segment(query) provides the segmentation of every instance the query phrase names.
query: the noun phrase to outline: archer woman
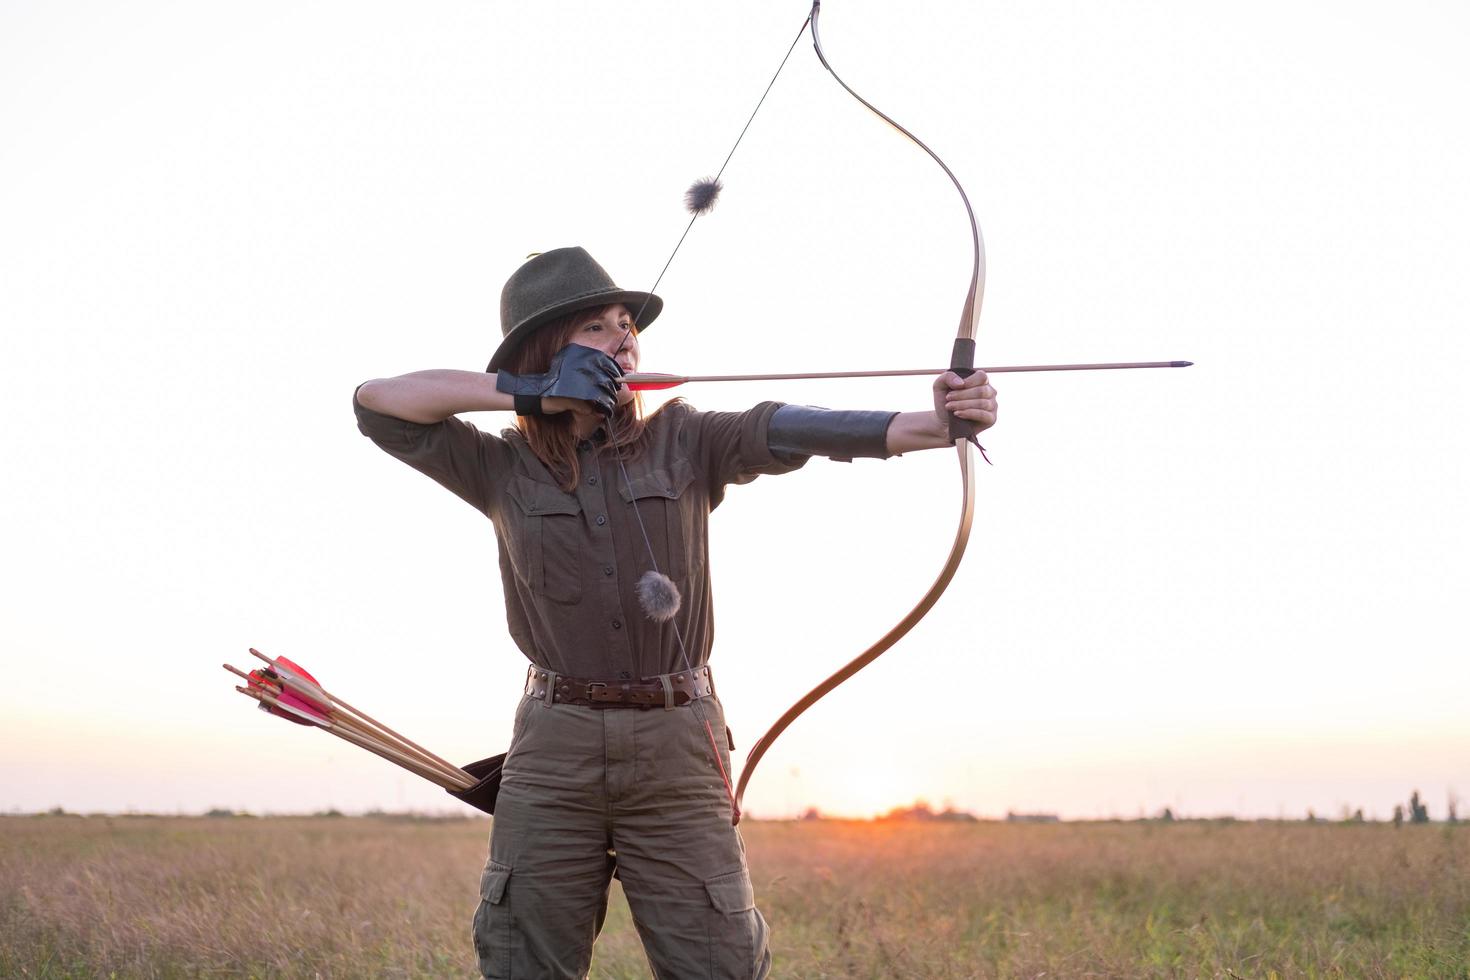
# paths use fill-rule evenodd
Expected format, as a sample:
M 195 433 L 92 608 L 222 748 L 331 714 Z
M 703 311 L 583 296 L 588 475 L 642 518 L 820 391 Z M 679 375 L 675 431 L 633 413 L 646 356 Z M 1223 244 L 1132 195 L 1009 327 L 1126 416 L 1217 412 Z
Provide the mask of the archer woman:
M 764 978 L 770 970 L 766 922 L 756 908 L 741 838 L 733 825 L 729 738 L 708 665 L 713 623 L 707 559 L 707 519 L 729 485 L 799 469 L 811 455 L 882 458 L 914 450 L 948 447 L 946 412 L 988 428 L 996 418 L 996 395 L 983 372 L 936 379 L 933 409 L 909 413 L 830 411 L 766 402 L 744 412 L 699 412 L 678 399 L 649 416 L 618 377 L 639 367 L 640 335 L 661 313 L 662 301 L 652 294 L 622 290 L 582 248 L 564 248 L 534 256 L 510 277 L 501 295 L 502 340 L 485 372 L 430 370 L 360 384 L 353 399 L 360 429 L 382 448 L 453 491 L 494 522 L 509 632 L 530 663 L 505 764 L 473 933 L 484 977 L 585 977 L 605 912 L 611 876 L 618 876 L 656 977 Z M 460 412 L 516 411 L 516 427 L 492 436 L 454 417 Z

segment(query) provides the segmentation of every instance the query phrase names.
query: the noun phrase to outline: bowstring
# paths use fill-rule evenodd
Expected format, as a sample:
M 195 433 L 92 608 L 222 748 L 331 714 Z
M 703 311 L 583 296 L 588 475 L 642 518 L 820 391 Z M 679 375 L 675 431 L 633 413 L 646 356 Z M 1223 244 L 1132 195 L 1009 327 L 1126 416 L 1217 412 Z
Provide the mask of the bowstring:
M 731 778 L 725 766 L 711 725 L 703 710 L 698 693 L 697 677 L 677 622 L 671 618 L 669 622 L 686 671 L 690 675 L 691 689 L 691 703 L 699 720 L 706 732 L 712 749 L 714 761 L 720 773 L 727 795 L 732 807 L 732 823 L 739 823 L 740 811 Z M 662 575 L 658 565 L 656 555 L 638 506 L 636 497 L 632 495 L 631 485 L 622 456 L 616 456 L 625 487 L 629 490 L 630 503 L 654 572 Z M 713 693 L 713 684 L 711 680 L 711 693 Z
M 732 811 L 732 823 L 738 824 L 741 814 L 732 781 L 725 765 L 710 722 L 702 707 L 692 661 L 677 621 L 671 618 L 669 622 L 685 669 L 690 676 L 692 694 L 691 703 L 710 743 L 715 764 L 719 770 Z M 756 116 L 811 20 L 808 14 L 730 149 L 712 181 L 717 185 Z M 613 426 L 608 425 L 609 448 L 617 461 L 622 480 L 629 493 L 629 502 L 646 549 L 653 572 L 662 575 L 654 549 L 635 497 Z M 643 313 L 693 226 L 703 212 L 695 210 L 638 309 L 624 329 L 623 336 L 612 357 L 616 358 L 625 347 Z
M 747 120 L 712 181 L 717 184 L 788 60 L 793 50 L 810 23 L 812 17 L 808 14 Z M 632 321 L 633 325 L 639 322 L 652 294 L 657 288 L 694 224 L 704 211 L 696 211 L 690 218 L 670 255 L 649 290 L 649 296 L 644 299 Z

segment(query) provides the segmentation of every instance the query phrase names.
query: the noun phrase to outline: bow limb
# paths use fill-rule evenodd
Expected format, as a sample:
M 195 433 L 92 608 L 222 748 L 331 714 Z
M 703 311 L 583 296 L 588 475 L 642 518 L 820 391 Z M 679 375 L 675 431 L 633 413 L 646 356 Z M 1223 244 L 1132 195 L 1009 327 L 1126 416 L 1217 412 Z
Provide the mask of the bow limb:
M 974 453 L 975 424 L 950 416 L 947 434 L 956 447 L 962 480 L 962 507 L 957 532 L 944 565 L 936 579 L 912 610 L 880 639 L 827 678 L 783 713 L 751 747 L 734 793 L 737 813 L 745 791 L 758 763 L 774 742 L 802 713 L 893 646 L 927 614 L 950 584 L 964 555 L 971 532 L 975 508 Z M 809 20 L 816 56 L 839 84 L 859 102 L 922 149 L 944 170 L 961 197 L 970 223 L 974 253 L 971 277 L 952 350 L 950 370 L 963 377 L 973 373 L 976 331 L 983 298 L 985 275 L 985 255 L 982 236 L 966 193 L 948 166 L 926 144 L 847 85 L 830 65 L 822 49 L 819 33 L 820 0 L 814 0 Z
M 961 518 L 951 550 L 939 575 L 926 593 L 907 615 L 874 644 L 819 684 L 788 709 L 750 748 L 736 790 L 736 800 L 738 805 L 758 763 L 773 743 L 797 717 L 823 697 L 880 656 L 911 630 L 930 610 L 948 586 L 958 568 L 968 542 L 975 508 L 974 452 L 967 438 L 960 438 L 958 446 L 963 485 Z

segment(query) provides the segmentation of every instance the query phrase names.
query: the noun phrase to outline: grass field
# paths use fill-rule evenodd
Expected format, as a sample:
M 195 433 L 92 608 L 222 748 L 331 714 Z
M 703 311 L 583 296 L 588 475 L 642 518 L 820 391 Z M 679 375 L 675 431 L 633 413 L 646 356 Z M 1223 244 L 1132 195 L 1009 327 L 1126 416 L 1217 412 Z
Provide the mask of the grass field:
M 744 829 L 760 906 L 772 924 L 775 976 L 807 978 L 984 977 L 1470 977 L 1470 829 L 1462 825 L 1255 823 L 814 823 L 752 823 Z M 197 818 L 0 816 L 0 977 L 464 977 L 476 975 L 468 933 L 489 821 L 434 821 L 388 818 Z M 594 978 L 649 976 L 622 897 L 616 892 L 593 967 Z

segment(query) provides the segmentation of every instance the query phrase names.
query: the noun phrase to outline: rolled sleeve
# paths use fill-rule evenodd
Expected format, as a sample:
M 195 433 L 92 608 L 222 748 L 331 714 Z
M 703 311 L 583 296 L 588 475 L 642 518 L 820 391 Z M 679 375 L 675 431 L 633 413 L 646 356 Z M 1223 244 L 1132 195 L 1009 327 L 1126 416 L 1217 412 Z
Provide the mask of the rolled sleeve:
M 362 405 L 354 389 L 353 404 L 359 431 L 387 453 L 428 476 L 486 515 L 491 516 L 492 502 L 499 498 L 496 483 L 509 467 L 511 451 L 503 440 L 453 416 L 436 423 L 422 424 L 373 411 Z
M 773 475 L 794 471 L 805 464 L 807 457 L 774 454 L 769 446 L 768 433 L 771 420 L 782 404 L 778 402 L 763 402 L 744 412 L 694 412 L 686 423 L 695 437 L 689 441 L 696 451 L 697 464 L 705 475 L 710 492 L 712 506 L 720 501 L 725 486 L 748 483 L 761 475 Z

